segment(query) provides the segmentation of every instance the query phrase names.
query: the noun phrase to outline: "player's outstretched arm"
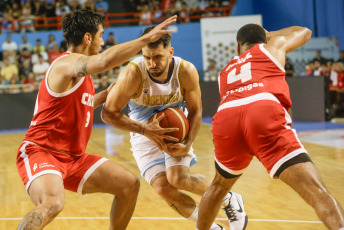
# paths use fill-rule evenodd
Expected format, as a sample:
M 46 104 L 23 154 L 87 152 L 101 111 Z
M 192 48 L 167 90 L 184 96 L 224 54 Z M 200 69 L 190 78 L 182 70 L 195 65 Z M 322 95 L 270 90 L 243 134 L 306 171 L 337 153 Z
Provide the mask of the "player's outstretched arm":
M 121 65 L 127 61 L 136 54 L 146 45 L 151 42 L 158 40 L 163 34 L 174 32 L 171 30 L 165 30 L 166 27 L 172 24 L 176 21 L 177 16 L 172 16 L 161 23 L 157 26 L 151 31 L 149 33 L 134 40 L 113 46 L 100 54 L 92 56 L 90 56 L 87 65 L 87 72 L 92 75 Z
M 276 31 L 266 32 L 267 38 L 267 43 L 265 47 L 284 67 L 285 64 L 285 54 L 290 52 L 302 46 L 308 42 L 311 37 L 312 33 L 308 28 L 296 26 L 286 28 Z

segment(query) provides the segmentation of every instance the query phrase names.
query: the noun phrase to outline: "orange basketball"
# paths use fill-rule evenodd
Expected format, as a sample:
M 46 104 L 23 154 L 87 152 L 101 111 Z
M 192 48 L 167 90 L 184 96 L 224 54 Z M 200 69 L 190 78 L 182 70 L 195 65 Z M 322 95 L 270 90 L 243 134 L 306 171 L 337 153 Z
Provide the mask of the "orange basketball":
M 176 108 L 168 108 L 164 110 L 159 112 L 154 115 L 149 119 L 149 124 L 155 117 L 159 117 L 163 114 L 165 114 L 164 118 L 160 121 L 160 126 L 164 128 L 179 128 L 179 131 L 176 131 L 168 134 L 179 139 L 179 142 L 182 142 L 188 134 L 189 128 L 189 123 L 186 116 L 185 115 L 180 109 Z M 165 141 L 168 142 L 172 142 L 170 141 Z

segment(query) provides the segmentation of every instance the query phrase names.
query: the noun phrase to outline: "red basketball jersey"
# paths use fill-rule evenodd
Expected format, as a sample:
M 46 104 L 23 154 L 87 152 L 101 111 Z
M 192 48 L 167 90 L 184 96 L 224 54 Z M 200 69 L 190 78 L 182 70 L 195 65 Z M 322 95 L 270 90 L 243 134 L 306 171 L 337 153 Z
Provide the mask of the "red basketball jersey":
M 219 78 L 219 85 L 221 100 L 219 107 L 226 102 L 249 97 L 261 93 L 271 93 L 277 98 L 287 111 L 291 106 L 291 101 L 289 92 L 289 88 L 285 79 L 285 71 L 283 66 L 264 48 L 264 44 L 257 44 L 250 49 L 243 53 L 240 57 L 236 57 L 230 61 L 228 65 L 221 71 Z
M 44 147 L 68 152 L 74 155 L 80 155 L 84 153 L 92 130 L 94 106 L 93 102 L 95 91 L 93 81 L 90 75 L 83 78 L 71 89 L 62 93 L 56 93 L 51 91 L 47 82 L 48 77 L 55 77 L 49 74 L 52 67 L 57 60 L 62 57 L 70 54 L 70 52 L 65 52 L 52 63 L 45 75 L 41 83 L 37 97 L 33 118 L 28 131 L 25 136 L 24 140 L 33 142 Z

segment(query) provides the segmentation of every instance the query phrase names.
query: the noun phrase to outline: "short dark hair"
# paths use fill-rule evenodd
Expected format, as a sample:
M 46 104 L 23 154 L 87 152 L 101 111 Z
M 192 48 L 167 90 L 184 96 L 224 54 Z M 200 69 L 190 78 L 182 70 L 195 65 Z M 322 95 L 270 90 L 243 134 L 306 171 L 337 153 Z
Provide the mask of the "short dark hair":
M 65 15 L 62 22 L 63 34 L 64 38 L 66 39 L 67 43 L 76 46 L 81 44 L 85 33 L 89 32 L 94 37 L 99 28 L 99 24 L 104 26 L 105 22 L 105 16 L 99 13 L 90 10 L 84 9 L 80 10 L 76 10 L 69 13 Z
M 163 44 L 164 49 L 165 48 L 169 46 L 170 46 L 171 38 L 171 34 L 169 33 L 162 35 L 157 41 L 149 43 L 147 46 L 150 48 L 156 48 L 161 44 Z M 141 36 L 142 36 L 148 33 L 156 27 L 154 26 L 152 26 L 145 29 Z
M 237 41 L 239 44 L 241 46 L 245 44 L 251 45 L 250 44 L 266 43 L 266 37 L 265 30 L 260 26 L 256 24 L 247 24 L 242 27 L 239 30 L 237 34 Z

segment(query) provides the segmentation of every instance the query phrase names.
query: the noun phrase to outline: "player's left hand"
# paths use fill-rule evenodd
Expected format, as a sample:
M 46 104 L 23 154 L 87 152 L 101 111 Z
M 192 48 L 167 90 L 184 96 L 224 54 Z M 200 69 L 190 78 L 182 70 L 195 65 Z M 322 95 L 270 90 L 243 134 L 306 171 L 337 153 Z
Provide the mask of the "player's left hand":
M 188 153 L 190 149 L 190 147 L 182 143 L 170 143 L 166 144 L 166 146 L 167 149 L 164 149 L 165 152 L 174 157 L 176 156 L 180 156 L 184 155 Z

